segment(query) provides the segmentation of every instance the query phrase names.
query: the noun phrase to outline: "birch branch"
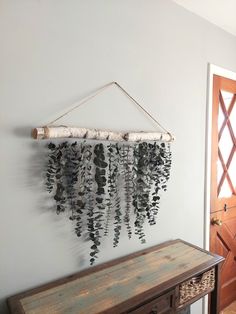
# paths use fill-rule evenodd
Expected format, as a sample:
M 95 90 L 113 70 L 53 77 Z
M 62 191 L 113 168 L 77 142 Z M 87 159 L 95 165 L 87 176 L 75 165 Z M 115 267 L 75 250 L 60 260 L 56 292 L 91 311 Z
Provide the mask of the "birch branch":
M 84 128 L 64 126 L 43 126 L 45 127 L 40 127 L 32 129 L 32 137 L 35 139 L 41 139 L 64 138 L 69 138 L 92 139 L 97 140 L 120 141 L 135 142 L 144 141 L 157 141 L 170 142 L 174 140 L 174 137 L 170 133 L 154 132 L 118 132 L 105 130 Z

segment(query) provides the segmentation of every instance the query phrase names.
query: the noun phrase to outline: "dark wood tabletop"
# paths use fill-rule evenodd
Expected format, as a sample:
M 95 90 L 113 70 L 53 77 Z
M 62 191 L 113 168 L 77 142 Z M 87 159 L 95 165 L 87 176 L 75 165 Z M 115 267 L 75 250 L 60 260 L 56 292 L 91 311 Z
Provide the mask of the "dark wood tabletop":
M 113 313 L 125 313 L 163 294 L 176 288 L 180 283 L 209 269 L 216 266 L 223 261 L 222 257 L 210 253 L 181 240 L 173 240 L 103 264 L 91 268 L 74 275 L 65 278 L 29 291 L 19 294 L 8 299 L 9 306 L 12 313 L 43 314 L 41 313 L 82 314 Z M 175 313 L 171 311 L 167 313 Z

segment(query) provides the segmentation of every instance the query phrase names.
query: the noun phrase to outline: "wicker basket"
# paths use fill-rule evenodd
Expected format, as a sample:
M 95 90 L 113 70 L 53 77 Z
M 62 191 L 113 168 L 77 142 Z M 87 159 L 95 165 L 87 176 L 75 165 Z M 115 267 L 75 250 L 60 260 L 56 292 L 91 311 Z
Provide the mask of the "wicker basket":
M 201 294 L 205 292 L 209 292 L 214 289 L 215 281 L 215 270 L 214 268 L 210 270 L 199 276 L 191 278 L 191 279 L 179 285 L 179 306 L 181 306 L 191 299 L 192 299 Z

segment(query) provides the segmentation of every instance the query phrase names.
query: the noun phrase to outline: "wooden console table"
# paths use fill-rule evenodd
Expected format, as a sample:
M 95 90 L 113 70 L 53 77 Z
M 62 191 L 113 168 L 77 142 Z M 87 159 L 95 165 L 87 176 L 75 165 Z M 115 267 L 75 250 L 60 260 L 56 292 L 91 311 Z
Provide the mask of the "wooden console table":
M 180 313 L 188 306 L 208 293 L 211 293 L 211 314 L 219 314 L 218 302 L 219 267 L 224 258 L 208 252 L 181 240 L 174 240 L 112 261 L 104 264 L 93 267 L 82 272 L 12 297 L 7 300 L 11 313 L 18 314 L 94 314 L 102 313 L 113 314 L 121 313 L 140 314 L 161 314 Z

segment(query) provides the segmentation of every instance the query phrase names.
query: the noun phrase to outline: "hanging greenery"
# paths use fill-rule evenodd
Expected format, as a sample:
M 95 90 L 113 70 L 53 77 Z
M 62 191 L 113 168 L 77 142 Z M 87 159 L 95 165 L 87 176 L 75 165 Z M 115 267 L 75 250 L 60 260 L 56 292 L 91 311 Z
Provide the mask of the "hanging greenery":
M 133 158 L 134 151 L 132 146 L 126 145 L 122 145 L 121 163 L 122 167 L 122 168 L 121 172 L 124 179 L 124 186 L 123 186 L 125 198 L 125 211 L 124 220 L 126 227 L 129 240 L 130 239 L 132 235 L 132 229 L 130 223 L 130 217 L 132 206 L 132 197 L 134 190 L 134 178 L 133 167 L 134 163 Z
M 70 141 L 57 144 L 51 143 L 47 145 L 49 149 L 45 182 L 47 191 L 53 195 L 55 201 L 56 213 L 59 214 L 66 211 L 70 213 L 69 217 L 75 225 L 75 233 L 79 238 L 83 233 L 88 234 L 88 238 L 91 242 L 90 262 L 92 266 L 98 257 L 102 237 L 110 234 L 113 228 L 113 247 L 118 246 L 123 225 L 127 231 L 128 238 L 132 238 L 133 230 L 143 244 L 145 241 L 144 225 L 146 221 L 151 225 L 155 224 L 160 202 L 160 191 L 166 191 L 167 183 L 170 175 L 171 161 L 170 145 L 168 143 L 144 142 L 129 144 L 112 143 L 106 144 L 101 143 L 91 144 L 85 141 L 77 143 Z

